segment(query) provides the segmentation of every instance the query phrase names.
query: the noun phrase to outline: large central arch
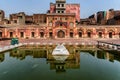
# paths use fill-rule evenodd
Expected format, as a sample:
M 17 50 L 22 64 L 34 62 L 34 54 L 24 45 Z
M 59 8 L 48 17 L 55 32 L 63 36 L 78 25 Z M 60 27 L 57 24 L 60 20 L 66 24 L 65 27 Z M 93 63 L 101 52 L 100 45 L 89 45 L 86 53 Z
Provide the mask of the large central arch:
M 57 37 L 60 38 L 65 38 L 65 32 L 63 30 L 59 30 L 57 33 Z

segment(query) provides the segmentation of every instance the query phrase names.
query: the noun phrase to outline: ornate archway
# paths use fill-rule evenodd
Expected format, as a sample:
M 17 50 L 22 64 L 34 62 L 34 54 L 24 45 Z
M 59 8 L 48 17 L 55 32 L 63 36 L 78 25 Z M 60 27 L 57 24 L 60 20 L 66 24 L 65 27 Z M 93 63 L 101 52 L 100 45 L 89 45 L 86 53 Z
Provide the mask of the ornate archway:
M 114 30 L 109 30 L 108 33 L 108 37 L 110 38 L 114 38 L 115 32 Z
M 13 29 L 9 29 L 7 32 L 7 37 L 10 38 L 17 37 L 16 31 Z
M 92 32 L 93 31 L 89 30 L 87 32 L 87 38 L 91 38 L 92 36 Z
M 98 38 L 103 38 L 103 33 L 104 32 L 100 31 L 98 33 Z
M 60 38 L 65 38 L 65 32 L 61 30 L 60 29 L 57 33 L 57 37 Z
M 84 34 L 84 30 L 82 29 L 78 29 L 78 37 L 81 38 L 82 38 Z
M 113 33 L 111 32 L 109 32 L 109 38 L 113 38 Z

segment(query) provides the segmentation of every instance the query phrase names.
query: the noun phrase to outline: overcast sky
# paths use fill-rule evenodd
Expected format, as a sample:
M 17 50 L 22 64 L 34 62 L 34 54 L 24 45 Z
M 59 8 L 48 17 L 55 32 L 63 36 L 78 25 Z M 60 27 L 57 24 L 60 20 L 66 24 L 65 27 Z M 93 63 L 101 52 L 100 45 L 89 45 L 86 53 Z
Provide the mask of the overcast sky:
M 25 13 L 31 15 L 29 14 L 38 13 L 46 13 L 46 12 L 49 8 L 50 1 L 51 2 L 55 2 L 55 0 L 0 0 L 0 9 L 5 11 L 7 18 L 8 16 L 8 15 L 12 13 L 25 12 Z M 116 10 L 120 10 L 120 0 L 67 0 L 67 3 L 76 3 L 80 4 L 81 9 L 80 12 L 81 18 L 86 18 L 92 14 L 102 10 L 107 10 L 112 8 Z

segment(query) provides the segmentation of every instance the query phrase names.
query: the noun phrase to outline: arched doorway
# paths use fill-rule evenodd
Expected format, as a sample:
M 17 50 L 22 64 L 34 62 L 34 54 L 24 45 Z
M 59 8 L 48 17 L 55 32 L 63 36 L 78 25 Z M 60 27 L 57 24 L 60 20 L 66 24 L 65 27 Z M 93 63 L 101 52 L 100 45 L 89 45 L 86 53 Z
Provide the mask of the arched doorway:
M 44 32 L 40 32 L 40 38 L 43 38 L 44 36 Z
M 35 36 L 35 32 L 31 32 L 31 38 L 34 38 Z
M 2 38 L 2 32 L 0 32 L 0 38 Z
M 82 38 L 82 32 L 80 30 L 79 35 L 79 37 Z
M 59 32 L 58 30 L 57 37 L 60 38 L 65 38 L 65 32 L 61 30 Z
M 20 32 L 20 38 L 24 38 L 24 32 Z
M 99 38 L 102 38 L 102 32 L 99 32 L 98 35 Z
M 70 32 L 70 38 L 73 38 L 74 34 L 73 32 Z
M 12 38 L 13 36 L 13 32 L 9 32 L 9 37 Z
M 87 37 L 90 38 L 91 38 L 91 32 L 89 32 L 91 31 L 87 32 Z
M 112 32 L 109 32 L 109 38 L 112 38 L 113 36 Z
M 49 38 L 53 38 L 53 33 L 51 32 L 49 32 Z

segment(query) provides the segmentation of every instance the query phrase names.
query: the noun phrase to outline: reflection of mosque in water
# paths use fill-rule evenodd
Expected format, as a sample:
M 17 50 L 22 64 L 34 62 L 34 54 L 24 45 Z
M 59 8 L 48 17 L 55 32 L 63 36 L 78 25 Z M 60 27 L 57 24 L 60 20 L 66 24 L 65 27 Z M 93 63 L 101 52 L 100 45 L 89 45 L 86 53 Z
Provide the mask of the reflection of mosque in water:
M 70 53 L 70 55 L 66 57 L 67 56 L 59 56 L 55 57 L 57 56 L 53 56 L 50 54 L 48 54 L 47 61 L 47 63 L 50 63 L 50 69 L 53 70 L 55 69 L 57 73 L 58 72 L 65 72 L 67 68 L 68 69 L 79 69 L 80 67 L 80 54 L 78 53 Z
M 0 53 L 0 62 L 3 62 L 4 60 L 4 54 Z
M 64 56 L 60 57 L 59 57 L 58 61 L 53 55 L 52 57 L 52 53 L 53 49 L 57 46 L 52 45 L 54 46 L 24 46 L 14 49 L 10 51 L 10 57 L 11 57 L 15 58 L 14 57 L 20 60 L 24 60 L 27 56 L 32 56 L 34 58 L 46 58 L 47 63 L 51 64 L 50 65 L 50 69 L 52 70 L 56 70 L 56 72 L 65 72 L 67 68 L 68 69 L 79 69 L 80 67 L 80 52 L 88 52 L 93 56 L 98 58 L 99 59 L 104 59 L 108 60 L 112 62 L 114 62 L 114 60 L 120 61 L 120 52 L 108 51 L 103 51 L 95 49 L 96 50 L 80 50 L 84 48 L 80 48 L 73 46 L 66 46 L 66 47 L 70 53 L 70 55 L 66 57 L 64 58 L 66 59 L 62 59 L 63 57 Z M 5 54 L 0 54 L 0 62 L 4 61 Z
M 11 57 L 14 57 L 18 59 L 23 60 L 27 57 L 25 56 L 32 56 L 34 58 L 46 58 L 46 61 L 49 65 L 50 63 L 50 69 L 52 70 L 56 70 L 56 72 L 65 72 L 67 68 L 68 69 L 79 69 L 80 67 L 80 54 L 78 52 L 72 51 L 70 52 L 73 52 L 69 54 L 71 55 L 64 57 L 65 56 L 61 56 L 57 57 L 57 58 L 56 57 L 52 55 L 52 50 L 53 52 L 54 47 L 47 47 L 47 48 L 43 46 L 38 48 L 33 47 L 29 46 L 25 47 L 24 45 L 23 47 L 17 48 L 11 51 L 10 54 Z M 59 58 L 59 60 L 57 59 L 58 58 Z

